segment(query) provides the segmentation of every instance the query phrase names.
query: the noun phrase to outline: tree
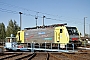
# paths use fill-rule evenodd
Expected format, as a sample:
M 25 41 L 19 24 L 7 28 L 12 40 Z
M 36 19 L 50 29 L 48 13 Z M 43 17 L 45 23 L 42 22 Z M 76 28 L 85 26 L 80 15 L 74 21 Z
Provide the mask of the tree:
M 2 23 L 1 28 L 2 26 L 1 31 L 1 35 L 2 39 L 5 39 L 6 36 L 5 27 L 4 23 Z
M 6 35 L 9 36 L 14 33 L 14 29 L 13 31 L 14 27 L 14 25 L 12 20 L 10 20 L 8 26 L 7 25 L 7 30 Z
M 4 23 L 0 23 L 0 43 L 2 41 L 3 42 L 6 36 L 5 27 Z
M 1 29 L 2 31 L 1 27 L 2 29 L 2 24 L 0 22 L 0 40 L 1 38 Z
M 16 32 L 20 30 L 20 27 L 18 26 L 16 21 L 14 19 L 14 33 L 12 34 L 16 35 L 18 33 Z
M 15 37 L 17 32 L 19 29 L 20 31 L 20 29 L 15 20 L 14 19 L 14 23 L 12 20 L 10 20 L 8 26 L 7 25 L 7 30 L 6 35 L 9 36 L 12 34 L 14 34 Z

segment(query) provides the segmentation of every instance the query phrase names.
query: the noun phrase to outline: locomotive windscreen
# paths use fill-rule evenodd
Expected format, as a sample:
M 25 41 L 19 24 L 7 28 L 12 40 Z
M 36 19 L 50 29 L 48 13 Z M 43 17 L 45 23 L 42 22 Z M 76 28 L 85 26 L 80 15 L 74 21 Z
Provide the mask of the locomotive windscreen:
M 69 35 L 79 35 L 78 31 L 76 27 L 66 27 L 68 31 Z

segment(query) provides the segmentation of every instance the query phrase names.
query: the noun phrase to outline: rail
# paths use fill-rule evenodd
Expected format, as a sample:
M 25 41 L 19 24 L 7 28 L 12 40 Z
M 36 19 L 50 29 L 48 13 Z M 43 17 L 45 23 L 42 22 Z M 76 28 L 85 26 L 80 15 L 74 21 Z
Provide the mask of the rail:
M 23 57 L 18 58 L 16 60 L 21 60 L 21 59 L 28 58 L 28 60 L 31 60 L 34 57 L 36 56 L 36 53 L 30 54 Z M 29 57 L 29 58 L 28 58 Z
M 49 54 L 49 55 L 57 60 L 63 60 L 50 53 Z
M 5 59 L 5 60 L 37 60 L 38 59 L 38 60 L 80 60 L 81 59 L 81 60 L 90 60 L 90 53 L 89 53 L 90 51 L 88 52 L 87 51 L 86 52 L 84 51 L 82 53 L 59 53 L 59 52 L 56 52 L 56 53 L 55 52 L 45 52 L 43 53 L 41 52 L 41 53 L 39 52 L 30 53 L 30 52 L 4 52 L 3 55 L 0 55 L 0 60 L 4 60 Z M 86 52 L 87 52 L 87 53 Z
M 46 60 L 50 60 L 49 59 L 50 56 L 48 52 L 47 55 Z
M 1 60 L 2 60 L 14 57 L 20 55 L 22 55 L 22 53 L 17 53 L 19 54 L 16 54 L 9 56 L 1 58 L 0 59 Z

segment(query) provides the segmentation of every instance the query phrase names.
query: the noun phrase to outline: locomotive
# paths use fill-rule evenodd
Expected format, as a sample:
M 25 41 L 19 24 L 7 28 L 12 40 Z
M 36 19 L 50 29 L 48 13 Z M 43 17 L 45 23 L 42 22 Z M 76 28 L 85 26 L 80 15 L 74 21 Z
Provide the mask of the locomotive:
M 54 46 L 59 43 L 61 47 L 63 45 L 65 48 L 66 44 L 70 45 L 70 43 L 75 43 L 73 44 L 77 47 L 81 45 L 80 38 L 80 34 L 77 28 L 78 27 L 74 27 L 64 26 L 67 24 L 54 24 L 52 25 L 44 26 L 40 26 L 29 28 L 25 28 L 24 30 L 18 31 L 16 37 L 17 37 L 17 41 L 20 41 L 22 43 L 30 43 L 34 42 L 37 43 L 41 43 L 42 46 L 44 43 L 55 43 L 53 44 Z

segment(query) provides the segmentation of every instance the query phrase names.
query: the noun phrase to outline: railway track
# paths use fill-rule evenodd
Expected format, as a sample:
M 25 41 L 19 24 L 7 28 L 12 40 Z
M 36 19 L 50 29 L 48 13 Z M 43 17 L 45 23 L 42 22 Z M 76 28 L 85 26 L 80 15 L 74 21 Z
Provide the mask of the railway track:
M 71 59 L 63 55 L 61 54 L 63 53 L 50 53 L 50 57 L 49 60 L 53 59 L 54 60 L 71 60 Z
M 30 60 L 36 56 L 36 53 L 31 53 L 33 54 L 29 54 L 19 58 L 15 59 L 16 60 Z
M 9 60 L 9 59 L 14 57 L 17 56 L 22 55 L 22 53 L 11 53 L 13 54 L 10 53 L 8 54 L 3 54 L 3 56 L 0 56 L 0 60 L 3 60 L 8 59 Z
M 38 60 L 36 59 L 41 60 L 49 60 L 49 53 L 45 52 L 43 52 L 39 53 L 41 52 L 37 52 L 35 57 L 31 59 L 34 60 Z
M 55 52 L 57 53 L 50 52 L 52 53 L 48 52 L 32 52 L 34 53 L 28 52 L 5 52 L 1 54 L 0 55 L 0 60 L 90 60 L 90 53 L 89 53 L 85 51 L 81 53 L 63 53 Z
M 90 60 L 90 53 L 89 53 L 85 51 L 81 52 L 83 53 L 49 53 L 49 60 L 86 60 Z M 52 59 L 52 58 L 53 58 L 54 59 Z
M 46 52 L 42 53 L 38 52 L 34 53 L 25 52 L 27 53 L 19 52 L 12 52 L 14 53 L 9 52 L 9 54 L 7 51 L 5 54 L 4 52 L 1 56 L 0 54 L 0 60 L 38 60 L 36 59 L 43 60 L 52 60 L 52 58 L 50 58 L 50 54 Z
M 25 53 L 21 52 L 12 52 L 14 53 L 10 52 L 7 52 L 0 55 L 0 60 L 37 60 L 37 58 L 40 60 L 44 60 L 42 59 L 46 60 L 49 60 L 49 56 L 48 53 L 36 53 L 24 52 Z
M 72 60 L 90 60 L 90 56 L 89 58 L 90 54 L 86 53 L 77 53 L 71 54 L 63 53 L 61 54 L 71 59 Z
M 37 54 L 33 53 L 28 53 L 18 52 L 12 53 L 8 52 L 10 53 L 4 53 L 1 55 L 0 56 L 0 60 L 30 60 Z

